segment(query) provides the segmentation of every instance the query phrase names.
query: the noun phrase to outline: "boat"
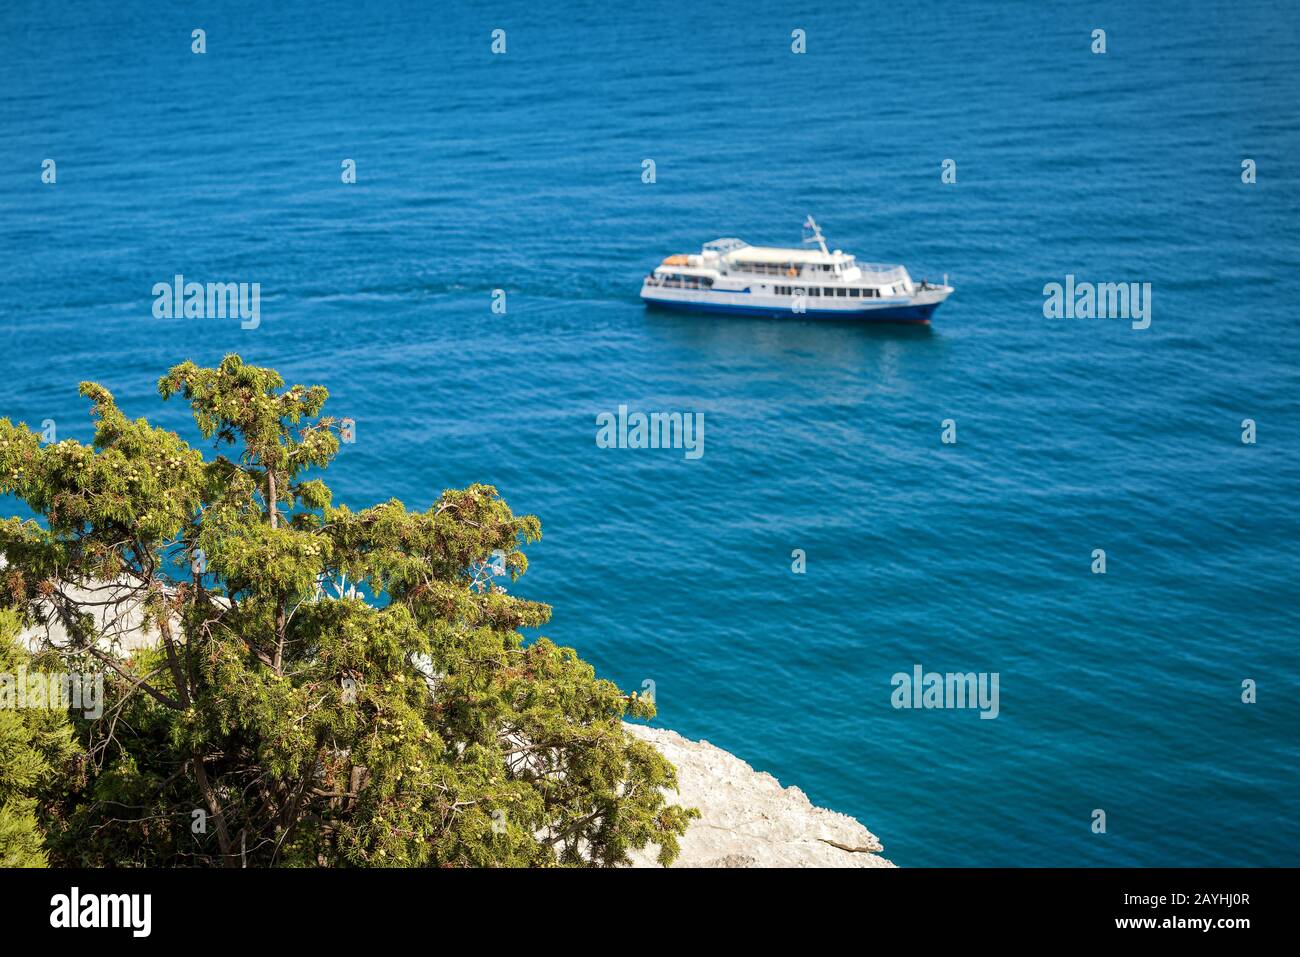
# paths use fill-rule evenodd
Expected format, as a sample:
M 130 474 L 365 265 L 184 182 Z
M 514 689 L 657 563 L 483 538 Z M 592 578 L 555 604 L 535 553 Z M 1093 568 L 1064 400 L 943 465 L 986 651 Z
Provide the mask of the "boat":
M 831 252 L 817 223 L 809 216 L 804 225 L 804 245 L 816 243 L 817 249 L 753 246 L 737 238 L 724 238 L 705 243 L 699 254 L 677 254 L 666 257 L 643 281 L 641 297 L 648 306 L 688 311 L 756 316 L 831 319 L 859 322 L 928 323 L 933 312 L 953 291 L 945 275 L 942 283 L 916 282 L 902 265 L 860 262 L 838 249 Z

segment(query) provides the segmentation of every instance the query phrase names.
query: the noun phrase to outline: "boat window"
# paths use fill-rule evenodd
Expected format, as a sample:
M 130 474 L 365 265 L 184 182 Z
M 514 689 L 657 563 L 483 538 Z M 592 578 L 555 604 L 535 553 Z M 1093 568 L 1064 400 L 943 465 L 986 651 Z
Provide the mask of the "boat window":
M 666 286 L 674 288 L 697 289 L 712 286 L 712 279 L 707 277 L 690 276 L 677 274 L 668 274 L 660 278 L 660 284 Z

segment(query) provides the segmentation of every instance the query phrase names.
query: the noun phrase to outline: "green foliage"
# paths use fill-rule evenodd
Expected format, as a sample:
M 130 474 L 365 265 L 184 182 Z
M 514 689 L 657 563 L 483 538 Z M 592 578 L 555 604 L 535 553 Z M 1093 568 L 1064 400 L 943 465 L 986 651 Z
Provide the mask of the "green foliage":
M 334 506 L 326 484 L 308 473 L 327 466 L 340 449 L 335 420 L 321 416 L 326 390 L 293 385 L 232 355 L 213 370 L 179 364 L 158 382 L 158 392 L 188 401 L 200 431 L 219 451 L 211 461 L 172 433 L 126 418 L 102 386 L 82 384 L 98 422 L 92 447 L 68 440 L 45 447 L 27 427 L 0 420 L 0 491 L 22 497 L 45 523 L 0 520 L 0 601 L 35 625 L 60 625 L 66 633 L 57 650 L 64 660 L 93 661 L 108 673 L 104 718 L 78 722 L 87 757 L 85 773 L 50 816 L 60 824 L 46 837 L 54 861 L 68 865 L 508 866 L 617 865 L 635 848 L 655 843 L 667 864 L 694 811 L 667 804 L 662 792 L 675 786 L 674 769 L 652 747 L 625 734 L 622 718 L 654 716 L 652 703 L 622 693 L 569 650 L 542 638 L 525 646 L 519 630 L 547 622 L 550 607 L 513 596 L 493 580 L 487 565 L 498 552 L 512 582 L 528 568 L 522 547 L 541 536 L 536 517 L 515 515 L 488 484 L 446 491 L 428 511 L 412 512 L 395 499 L 360 511 Z M 130 652 L 109 644 L 87 586 L 108 582 L 138 610 L 153 641 Z
M 52 810 L 51 799 L 61 783 L 70 776 L 79 750 L 73 740 L 72 725 L 65 710 L 27 706 L 18 708 L 17 684 L 29 673 L 50 671 L 33 660 L 18 640 L 19 618 L 12 610 L 0 610 L 0 867 L 43 867 L 48 865 L 44 836 L 37 821 L 38 809 L 45 814 Z

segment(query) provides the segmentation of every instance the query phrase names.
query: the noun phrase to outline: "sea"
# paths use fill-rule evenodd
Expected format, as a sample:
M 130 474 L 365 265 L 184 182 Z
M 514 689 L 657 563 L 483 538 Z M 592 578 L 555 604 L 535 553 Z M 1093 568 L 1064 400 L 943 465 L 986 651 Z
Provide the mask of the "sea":
M 47 3 L 13 0 L 0 7 L 0 415 L 87 442 L 93 431 L 79 381 L 103 383 L 126 409 L 203 443 L 181 403 L 159 401 L 154 383 L 174 363 L 216 364 L 227 352 L 331 391 L 327 411 L 355 420 L 355 437 L 323 476 L 352 508 L 395 497 L 423 510 L 446 489 L 484 481 L 544 529 L 513 592 L 554 606 L 546 634 L 627 690 L 654 690 L 662 726 L 727 749 L 823 806 L 860 818 L 900 866 L 1296 865 L 1300 841 L 1300 218 L 1300 10 L 1277 2 L 720 3 Z M 660 259 L 720 237 L 791 247 L 812 214 L 834 247 L 955 288 L 928 328 L 647 312 L 637 293 Z M 598 445 L 598 417 L 623 407 L 702 420 L 703 452 Z M 259 284 L 258 321 L 155 315 L 155 285 L 185 281 Z M 1148 287 L 1149 320 L 1048 316 L 1046 288 L 1068 281 Z M 997 708 L 917 706 L 899 682 L 917 672 L 997 677 Z

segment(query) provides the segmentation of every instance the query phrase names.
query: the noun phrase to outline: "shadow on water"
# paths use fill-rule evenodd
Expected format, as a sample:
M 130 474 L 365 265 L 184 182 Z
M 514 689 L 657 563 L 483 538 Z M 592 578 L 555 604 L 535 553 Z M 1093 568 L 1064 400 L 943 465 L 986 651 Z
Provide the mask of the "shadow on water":
M 914 344 L 927 350 L 941 344 L 943 339 L 927 324 L 885 323 L 851 323 L 842 321 L 740 316 L 722 317 L 649 308 L 644 311 L 648 332 L 701 355 L 712 355 L 721 360 L 764 354 L 773 357 L 797 357 L 834 366 L 843 366 L 847 360 L 875 358 L 895 344 Z

